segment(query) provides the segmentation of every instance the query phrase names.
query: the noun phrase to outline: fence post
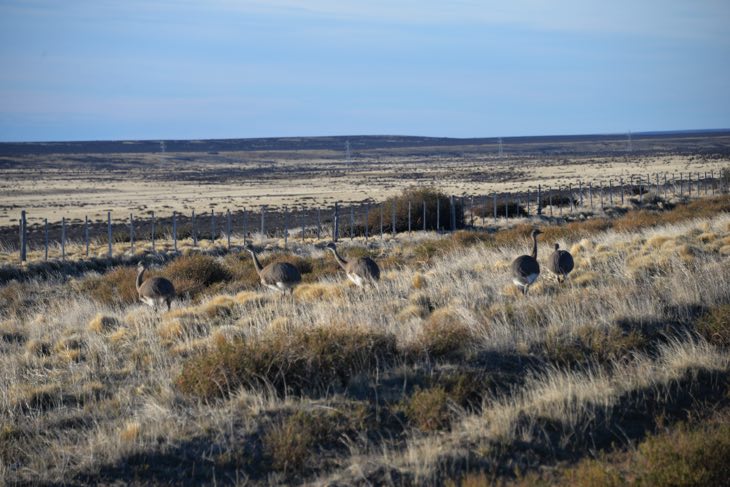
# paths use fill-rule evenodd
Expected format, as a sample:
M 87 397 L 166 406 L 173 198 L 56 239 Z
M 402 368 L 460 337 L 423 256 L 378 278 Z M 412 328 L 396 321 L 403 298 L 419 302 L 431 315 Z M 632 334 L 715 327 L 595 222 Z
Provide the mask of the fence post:
M 691 176 L 691 172 L 688 172 L 688 197 L 691 198 L 692 196 L 692 185 Z
M 470 226 L 473 230 L 474 224 L 474 198 L 472 195 L 470 198 Z
M 301 234 L 301 239 L 302 245 L 305 241 L 305 222 L 304 207 L 302 207 L 299 213 L 300 218 Z
M 44 260 L 47 261 L 48 259 L 49 236 L 48 229 L 48 222 L 47 218 L 44 219 L 45 235 L 45 245 Z
M 663 188 L 664 200 L 667 200 L 667 175 L 665 171 L 664 174 L 664 181 Z
M 711 182 L 712 190 L 712 194 L 715 195 L 716 193 L 716 183 L 714 177 L 714 170 L 711 170 L 710 173 Z
M 486 228 L 486 212 L 488 196 L 484 194 L 483 201 L 482 221 L 482 226 Z
M 156 223 L 154 211 L 152 211 L 151 214 L 151 239 L 152 251 L 154 254 L 155 250 L 155 237 Z
M 568 194 L 570 202 L 570 208 L 571 214 L 573 213 L 574 209 L 574 199 L 572 195 L 572 188 L 570 183 L 568 186 Z M 592 207 L 592 201 L 591 203 L 591 209 Z
M 609 205 L 612 206 L 613 206 L 613 195 L 612 184 L 612 180 L 609 179 Z
M 593 210 L 593 201 L 592 186 L 592 182 L 589 182 L 589 190 L 588 188 L 589 194 L 589 199 L 590 209 Z M 571 200 L 572 202 L 572 197 Z
M 247 241 L 247 236 L 248 218 L 248 214 L 246 209 L 244 206 L 243 211 L 243 242 L 244 246 L 246 245 Z
M 624 202 L 624 186 L 623 179 L 621 176 L 620 180 L 621 192 L 621 203 L 623 206 Z
M 177 242 L 177 228 L 176 211 L 173 211 L 172 219 L 173 231 L 173 236 L 174 250 L 176 253 L 178 249 Z
M 697 197 L 699 198 L 701 195 L 701 176 L 699 172 L 697 174 Z
M 603 185 L 602 182 L 599 188 L 600 205 L 601 211 L 604 211 L 604 198 Z
M 262 237 L 265 236 L 265 216 L 266 206 L 262 204 L 261 209 L 261 215 L 260 230 Z
M 509 217 L 509 197 L 508 199 L 509 193 L 507 193 L 504 199 L 505 203 L 505 218 L 508 219 Z
M 364 227 L 365 233 L 365 239 L 367 243 L 369 236 L 369 209 L 370 203 L 366 201 L 365 212 L 365 223 Z
M 111 258 L 112 256 L 112 234 L 111 215 L 111 211 L 108 211 L 108 257 Z
M 20 233 L 20 258 L 21 262 L 25 262 L 27 259 L 27 243 L 26 220 L 26 211 L 22 209 L 21 214 L 21 218 L 19 227 Z
M 541 198 L 541 186 L 542 185 L 538 184 L 537 199 L 537 215 L 540 216 L 542 215 Z
M 426 218 L 426 204 L 425 199 L 422 203 L 423 209 L 423 229 L 424 233 L 427 229 Z
M 704 176 L 703 180 L 704 192 L 705 195 L 708 195 L 707 182 L 707 173 L 708 172 L 704 171 Z
M 334 210 L 333 223 L 333 241 L 336 242 L 338 241 L 339 227 L 339 207 L 338 202 L 335 202 Z
M 679 187 L 680 197 L 683 196 L 683 183 L 682 172 L 680 172 L 679 175 Z
M 559 184 L 558 189 L 559 213 L 559 217 L 560 215 L 562 218 L 563 211 L 561 186 Z
M 320 240 L 321 238 L 321 209 L 319 206 L 317 209 L 317 239 Z
M 440 233 L 440 197 L 437 196 L 437 201 L 436 199 L 437 204 L 437 208 L 436 229 L 437 233 Z
M 529 217 L 530 213 L 530 193 L 528 189 L 527 193 L 526 202 L 527 202 L 526 207 L 527 216 Z
M 284 208 L 284 228 L 283 232 L 284 236 L 284 249 L 287 249 L 288 243 L 288 209 L 285 205 Z
M 553 214 L 552 193 L 552 192 L 550 187 L 548 187 L 548 195 L 550 211 L 550 215 L 552 218 Z
M 582 181 L 579 181 L 579 189 L 578 187 L 579 193 L 579 206 L 582 207 L 584 206 L 584 198 L 582 185 Z
M 215 214 L 213 209 L 211 209 L 211 242 L 214 242 L 216 239 L 216 231 L 215 218 Z
M 66 232 L 65 217 L 62 217 L 62 227 L 61 246 L 62 260 L 65 260 L 65 248 Z
M 134 214 L 130 213 L 130 242 L 132 254 L 134 251 L 134 220 L 133 215 Z
M 193 246 L 196 247 L 197 245 L 197 238 L 195 224 L 195 210 L 192 210 L 192 218 L 191 220 L 192 232 Z
M 456 228 L 456 210 L 454 197 L 455 196 L 451 195 L 450 200 L 450 220 L 451 232 L 454 232 Z
M 231 214 L 230 209 L 227 209 L 227 247 L 229 251 L 231 247 Z
M 383 237 L 384 239 L 383 232 L 383 223 L 384 225 L 383 218 L 384 209 L 383 207 L 384 203 L 382 203 L 378 206 L 380 206 L 380 238 L 382 243 Z
M 409 199 L 408 204 L 408 230 L 409 236 L 411 233 L 411 202 Z
M 352 241 L 354 237 L 354 207 L 351 203 L 350 208 L 350 240 Z
M 84 236 L 85 240 L 85 254 L 88 259 L 89 256 L 89 231 L 88 220 L 88 216 L 85 216 Z
M 497 196 L 496 192 L 494 193 L 493 194 L 493 213 L 494 223 L 496 226 L 497 220 Z M 486 210 L 486 205 L 485 208 Z
M 643 178 L 640 174 L 638 177 L 639 181 L 639 200 L 640 206 L 643 202 Z
M 396 234 L 396 200 L 394 200 L 392 206 L 392 235 L 395 236 Z
M 659 173 L 656 173 L 655 182 L 655 189 L 656 197 L 658 198 L 660 197 L 659 188 Z

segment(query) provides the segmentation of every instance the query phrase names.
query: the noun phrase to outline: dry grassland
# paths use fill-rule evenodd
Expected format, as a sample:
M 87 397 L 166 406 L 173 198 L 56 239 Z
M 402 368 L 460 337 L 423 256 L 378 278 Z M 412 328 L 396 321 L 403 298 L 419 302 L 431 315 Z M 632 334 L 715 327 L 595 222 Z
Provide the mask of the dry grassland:
M 531 221 L 491 234 L 461 232 L 446 237 L 428 233 L 376 243 L 342 242 L 343 255 L 369 253 L 382 264 L 382 278 L 378 286 L 364 290 L 352 286 L 320 245 L 290 243 L 292 250 L 284 255 L 277 241 L 260 241 L 264 263 L 283 259 L 296 264 L 304 279 L 292 298 L 261 289 L 249 258 L 238 253 L 188 251 L 170 261 L 160 258 L 156 273 L 171 278 L 183 295 L 170 312 L 157 312 L 135 301 L 133 256 L 122 266 L 83 272 L 41 272 L 40 267 L 0 286 L 0 477 L 9 483 L 131 484 L 300 484 L 480 485 L 491 482 L 590 485 L 706 485 L 723 476 L 730 459 L 725 435 L 711 451 L 703 441 L 718 424 L 725 428 L 730 396 L 730 218 L 728 197 L 718 197 L 664 212 L 634 211 L 614 220 L 598 219 L 543 228 L 538 258 L 544 271 L 526 298 L 516 293 L 509 276 L 510 260 L 528 250 Z M 555 240 L 575 255 L 576 269 L 563 286 L 548 275 L 544 262 Z

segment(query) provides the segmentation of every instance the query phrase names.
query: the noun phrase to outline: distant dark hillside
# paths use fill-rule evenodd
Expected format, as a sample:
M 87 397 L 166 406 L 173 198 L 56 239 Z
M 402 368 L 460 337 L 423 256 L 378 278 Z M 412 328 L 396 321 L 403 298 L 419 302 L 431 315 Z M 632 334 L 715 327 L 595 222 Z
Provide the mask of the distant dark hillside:
M 454 138 L 375 135 L 367 136 L 299 137 L 194 140 L 164 140 L 166 152 L 187 152 L 270 151 L 322 150 L 344 151 L 345 142 L 349 140 L 352 151 L 434 147 L 497 146 L 499 138 Z M 522 153 L 592 153 L 615 152 L 627 144 L 627 134 L 609 134 L 605 135 L 584 135 L 505 137 L 502 141 L 505 152 Z M 139 153 L 157 153 L 161 151 L 161 140 L 144 140 L 140 141 L 100 141 L 0 143 L 0 156 L 63 154 Z M 640 150 L 642 140 L 655 150 L 659 148 L 669 151 L 716 152 L 730 152 L 730 130 L 709 130 L 705 131 L 651 132 L 631 134 L 634 150 Z

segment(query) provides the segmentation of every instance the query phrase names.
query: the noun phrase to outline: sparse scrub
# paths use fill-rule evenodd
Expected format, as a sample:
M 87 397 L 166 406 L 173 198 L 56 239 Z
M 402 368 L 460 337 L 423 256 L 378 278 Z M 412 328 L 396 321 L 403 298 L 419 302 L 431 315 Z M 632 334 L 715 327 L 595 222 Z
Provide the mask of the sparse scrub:
M 169 279 L 174 285 L 178 295 L 193 298 L 204 292 L 210 291 L 209 287 L 227 280 L 231 277 L 228 272 L 214 257 L 198 254 L 191 255 L 179 257 L 166 266 L 160 274 Z M 156 274 L 152 272 L 152 277 Z

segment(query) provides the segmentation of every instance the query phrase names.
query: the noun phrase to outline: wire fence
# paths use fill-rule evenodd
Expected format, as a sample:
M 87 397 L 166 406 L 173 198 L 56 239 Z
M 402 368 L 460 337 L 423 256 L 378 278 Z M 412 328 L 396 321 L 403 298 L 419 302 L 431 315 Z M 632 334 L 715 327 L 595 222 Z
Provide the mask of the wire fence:
M 627 205 L 644 206 L 675 198 L 695 198 L 729 192 L 730 169 L 723 169 L 718 174 L 714 171 L 669 174 L 635 175 L 602 181 L 581 182 L 554 187 L 539 185 L 536 191 L 511 192 L 460 196 L 443 196 L 420 200 L 397 198 L 378 203 L 368 202 L 349 204 L 336 203 L 328 207 L 240 208 L 223 212 L 177 212 L 161 218 L 151 212 L 143 218 L 130 214 L 122 222 L 109 210 L 104 221 L 92 221 L 87 217 L 82 221 L 63 218 L 60 222 L 32 221 L 28 213 L 22 209 L 18 224 L 5 234 L 18 235 L 17 239 L 2 240 L 2 252 L 17 253 L 21 262 L 28 261 L 28 251 L 42 251 L 43 259 L 66 259 L 68 242 L 82 245 L 82 255 L 89 257 L 91 248 L 106 247 L 106 256 L 113 257 L 115 253 L 133 251 L 142 247 L 156 253 L 163 238 L 177 252 L 180 240 L 190 240 L 195 248 L 205 241 L 231 248 L 234 236 L 245 240 L 257 234 L 263 237 L 283 239 L 285 249 L 292 241 L 340 240 L 349 238 L 382 239 L 388 234 L 422 231 L 451 232 L 462 229 L 482 229 L 504 220 L 531 217 L 566 217 L 578 213 L 603 211 Z

